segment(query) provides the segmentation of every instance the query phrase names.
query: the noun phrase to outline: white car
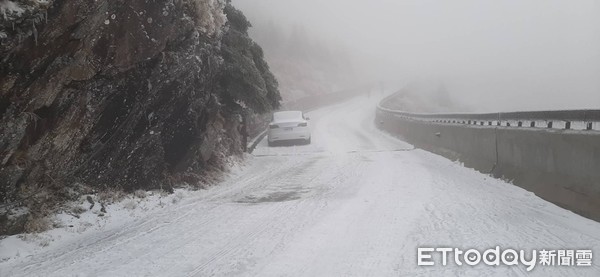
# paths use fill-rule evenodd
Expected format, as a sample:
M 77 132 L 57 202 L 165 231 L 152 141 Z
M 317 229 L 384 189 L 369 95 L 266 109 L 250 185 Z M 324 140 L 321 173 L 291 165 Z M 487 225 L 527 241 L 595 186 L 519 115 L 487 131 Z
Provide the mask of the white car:
M 269 124 L 268 137 L 268 145 L 272 147 L 275 142 L 281 141 L 301 140 L 307 144 L 311 144 L 311 134 L 308 122 L 309 118 L 304 115 L 301 111 L 283 111 L 274 113 L 271 123 Z

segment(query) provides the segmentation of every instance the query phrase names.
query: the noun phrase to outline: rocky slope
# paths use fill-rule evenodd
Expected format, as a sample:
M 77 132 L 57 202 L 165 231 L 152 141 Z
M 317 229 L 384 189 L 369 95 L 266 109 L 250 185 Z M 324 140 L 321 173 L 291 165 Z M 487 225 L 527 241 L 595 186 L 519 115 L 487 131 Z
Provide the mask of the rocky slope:
M 0 16 L 0 200 L 1 210 L 0 235 L 33 230 L 35 220 L 59 209 L 61 203 L 85 193 L 110 189 L 134 190 L 139 189 L 170 189 L 182 183 L 201 185 L 209 172 L 223 168 L 225 158 L 242 152 L 239 128 L 241 114 L 251 118 L 276 108 L 280 99 L 276 81 L 263 58 L 262 49 L 247 36 L 248 22 L 241 12 L 222 0 L 116 0 L 102 1 L 80 0 L 30 0 L 16 1 L 0 0 L 0 7 L 4 7 Z M 24 207 L 26 212 L 16 220 L 10 211 Z

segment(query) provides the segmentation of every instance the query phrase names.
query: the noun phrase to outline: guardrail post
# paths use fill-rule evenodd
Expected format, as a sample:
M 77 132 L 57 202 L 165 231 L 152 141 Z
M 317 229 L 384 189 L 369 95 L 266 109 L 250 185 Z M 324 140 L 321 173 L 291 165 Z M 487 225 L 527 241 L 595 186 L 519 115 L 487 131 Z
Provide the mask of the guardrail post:
M 511 126 L 510 122 L 507 122 L 506 125 L 508 127 L 510 127 Z
M 469 120 L 468 122 L 469 126 L 471 124 L 471 120 Z
M 565 129 L 571 129 L 571 122 L 570 121 L 566 121 L 565 124 Z
M 491 126 L 492 125 L 492 121 L 488 121 L 488 125 Z
M 531 127 L 535 127 L 536 124 L 535 121 L 531 121 L 530 126 Z
M 522 127 L 523 123 L 522 121 L 518 121 L 518 127 Z
M 550 121 L 547 123 L 547 128 L 551 128 L 549 129 L 553 128 L 553 123 L 554 122 Z
M 497 126 L 501 126 L 501 121 L 499 121 L 501 120 L 497 121 Z
M 586 130 L 592 130 L 592 124 L 593 126 L 592 122 L 587 122 Z

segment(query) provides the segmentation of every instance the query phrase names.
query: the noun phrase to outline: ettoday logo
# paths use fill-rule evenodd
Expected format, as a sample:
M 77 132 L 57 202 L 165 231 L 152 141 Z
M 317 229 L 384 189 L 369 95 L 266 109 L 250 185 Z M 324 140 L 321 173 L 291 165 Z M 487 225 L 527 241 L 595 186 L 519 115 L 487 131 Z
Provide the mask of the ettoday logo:
M 494 248 L 488 249 L 482 252 L 476 249 L 463 250 L 456 248 L 418 248 L 417 263 L 420 266 L 436 266 L 436 256 L 441 256 L 441 265 L 445 267 L 450 259 L 449 256 L 453 256 L 453 262 L 460 267 L 464 265 L 475 266 L 482 262 L 487 265 L 492 266 L 498 266 L 502 265 L 513 266 L 517 266 L 521 265 L 525 266 L 527 271 L 531 271 L 539 264 L 543 266 L 592 266 L 592 250 L 533 250 L 529 253 L 523 250 L 503 249 L 497 246 Z

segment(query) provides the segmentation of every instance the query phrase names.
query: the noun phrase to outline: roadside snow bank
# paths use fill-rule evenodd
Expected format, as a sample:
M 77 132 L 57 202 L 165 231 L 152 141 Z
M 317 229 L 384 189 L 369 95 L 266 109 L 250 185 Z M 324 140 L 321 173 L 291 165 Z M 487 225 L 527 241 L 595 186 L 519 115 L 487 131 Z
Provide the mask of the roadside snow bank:
M 72 203 L 70 211 L 64 211 L 54 217 L 51 223 L 55 229 L 36 234 L 24 234 L 9 236 L 0 241 L 0 263 L 13 259 L 23 258 L 44 251 L 58 247 L 63 243 L 67 243 L 86 234 L 90 234 L 102 232 L 106 229 L 122 226 L 155 210 L 177 204 L 183 199 L 196 192 L 185 189 L 178 189 L 172 195 L 162 191 L 150 191 L 142 195 L 138 193 L 130 195 L 115 203 L 105 206 L 94 200 L 92 205 L 87 199 L 95 199 L 99 196 L 83 196 L 79 201 Z

